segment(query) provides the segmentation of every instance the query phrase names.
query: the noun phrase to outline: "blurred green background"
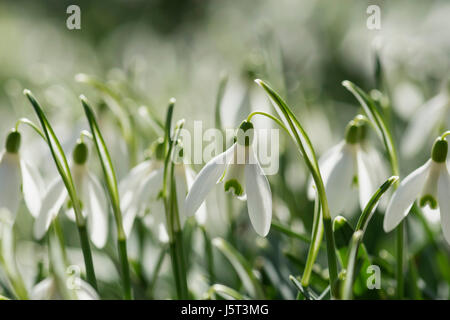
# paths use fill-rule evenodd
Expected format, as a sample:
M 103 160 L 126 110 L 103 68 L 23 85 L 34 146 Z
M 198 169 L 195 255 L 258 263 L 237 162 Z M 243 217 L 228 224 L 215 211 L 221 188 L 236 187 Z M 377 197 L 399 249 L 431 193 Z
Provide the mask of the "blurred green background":
M 228 82 L 222 108 L 223 126 L 231 128 L 236 127 L 249 110 L 270 110 L 270 105 L 253 82 L 255 78 L 264 79 L 286 98 L 304 125 L 319 155 L 343 138 L 345 125 L 359 111 L 357 102 L 341 85 L 342 80 L 350 80 L 366 90 L 376 88 L 374 47 L 378 46 L 383 68 L 386 89 L 394 108 L 392 122 L 397 143 L 401 144 L 407 123 L 414 113 L 425 101 L 439 93 L 448 79 L 450 47 L 450 3 L 446 1 L 368 1 L 282 0 L 278 1 L 150 0 L 71 1 L 53 0 L 42 1 L 2 0 L 0 4 L 0 133 L 3 138 L 19 117 L 26 116 L 34 119 L 31 108 L 22 94 L 23 87 L 31 89 L 41 101 L 66 149 L 70 151 L 80 129 L 86 128 L 78 95 L 84 92 L 101 110 L 102 98 L 96 90 L 75 80 L 75 75 L 81 73 L 95 76 L 121 95 L 130 112 L 138 112 L 140 106 L 145 105 L 159 120 L 163 120 L 169 98 L 178 98 L 174 118 L 185 118 L 187 128 L 192 128 L 194 120 L 204 120 L 204 128 L 213 127 L 215 101 L 221 75 L 227 74 Z M 268 286 L 272 298 L 294 298 L 295 289 L 290 285 L 287 277 L 290 273 L 298 274 L 307 252 L 307 245 L 286 240 L 273 229 L 267 240 L 256 239 L 250 228 L 244 207 L 240 215 L 236 214 L 241 240 L 235 243 L 239 250 L 260 269 L 265 277 L 276 277 L 279 286 Z M 276 218 L 302 233 L 310 234 L 313 207 L 305 195 L 307 172 L 296 152 L 284 137 L 279 174 L 270 178 L 274 197 L 274 214 Z M 409 227 L 410 250 L 424 250 L 415 258 L 425 287 L 425 297 L 448 297 L 448 270 L 443 277 L 442 270 L 448 263 L 448 246 L 436 248 L 427 244 L 423 231 L 412 217 Z M 388 261 L 393 253 L 393 235 L 382 232 L 382 214 L 377 213 L 364 240 L 369 253 L 385 261 L 387 273 L 391 272 Z M 127 173 L 131 161 L 117 130 L 105 129 L 120 179 Z M 36 140 L 23 152 L 39 166 L 47 179 L 55 173 L 47 151 Z M 400 153 L 400 168 L 403 176 L 427 159 L 434 137 L 430 136 L 422 150 L 410 157 Z M 76 3 L 81 9 L 81 30 L 67 30 L 66 25 L 66 7 Z M 150 128 L 139 132 L 137 160 L 143 160 L 144 150 L 158 137 L 158 132 Z M 366 25 L 368 15 L 365 10 L 371 3 L 381 7 L 381 30 L 369 30 Z M 22 214 L 23 224 L 18 224 L 25 242 L 32 218 Z M 224 269 L 222 282 L 233 283 L 234 276 Z M 387 294 L 392 294 L 392 282 L 384 283 Z M 107 112 L 99 111 L 102 119 L 111 119 Z M 326 259 L 321 255 L 318 262 L 326 266 Z M 157 243 L 150 246 L 154 255 Z M 435 237 L 442 237 L 438 230 Z

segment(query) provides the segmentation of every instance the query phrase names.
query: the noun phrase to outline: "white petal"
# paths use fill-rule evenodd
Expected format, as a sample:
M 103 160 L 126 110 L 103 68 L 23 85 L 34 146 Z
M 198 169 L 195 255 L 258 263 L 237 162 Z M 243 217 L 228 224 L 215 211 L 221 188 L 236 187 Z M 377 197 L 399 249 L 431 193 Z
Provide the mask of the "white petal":
M 120 200 L 122 211 L 126 211 L 132 201 L 133 197 L 136 193 L 136 191 L 139 187 L 143 181 L 144 177 L 148 176 L 154 166 L 153 162 L 149 161 L 144 161 L 132 169 L 126 177 L 120 182 L 119 187 Z
M 383 226 L 385 232 L 389 232 L 392 230 L 406 217 L 414 202 L 420 193 L 424 185 L 428 175 L 431 164 L 431 159 L 422 166 L 414 171 L 402 181 L 390 200 L 385 214 Z
M 410 157 L 419 151 L 429 139 L 433 129 L 442 118 L 449 101 L 448 95 L 445 93 L 441 93 L 428 101 L 422 106 L 419 109 L 410 122 L 405 131 L 401 146 L 401 151 L 405 156 Z
M 76 292 L 78 300 L 100 300 L 100 299 L 97 293 L 93 287 L 89 284 L 83 280 L 79 279 L 81 281 L 79 282 L 80 286 L 79 288 Z
M 89 174 L 88 177 L 86 192 L 84 196 L 84 201 L 85 205 L 83 209 L 86 213 L 88 220 L 88 230 L 92 241 L 97 248 L 103 248 L 106 243 L 108 235 L 108 206 L 105 193 L 99 182 L 93 175 Z
M 272 196 L 269 183 L 258 161 L 250 161 L 250 164 L 245 165 L 245 178 L 247 197 L 247 204 L 249 216 L 252 224 L 255 230 L 260 236 L 264 237 L 269 233 L 272 216 Z M 251 151 L 250 156 L 256 157 Z
M 0 207 L 9 211 L 12 218 L 14 221 L 18 210 L 21 198 L 21 179 L 20 162 L 18 154 L 12 154 L 5 151 L 0 158 Z
M 185 222 L 187 217 L 185 212 L 184 201 L 187 195 L 188 191 L 187 179 L 185 170 L 184 165 L 175 165 L 175 183 L 177 199 L 178 212 L 180 221 L 181 228 L 183 228 Z
M 146 209 L 150 201 L 155 201 L 162 187 L 163 174 L 163 170 L 161 167 L 160 169 L 153 171 L 148 176 L 143 179 L 141 184 L 137 190 L 134 190 L 135 195 L 133 197 L 127 209 L 123 213 L 123 225 L 125 233 L 128 236 L 130 233 L 136 217 L 140 212 Z
M 449 245 L 450 243 L 450 177 L 446 168 L 442 171 L 438 183 L 438 197 L 441 219 L 441 225 L 444 237 Z
M 191 216 L 196 213 L 196 212 L 204 201 L 207 195 L 222 176 L 228 164 L 232 159 L 236 148 L 236 143 L 234 145 L 208 162 L 202 169 L 197 176 L 185 200 L 185 211 L 187 216 Z
M 42 201 L 42 197 L 45 189 L 45 187 L 40 174 L 35 167 L 31 166 L 24 161 L 21 161 L 22 185 L 24 197 L 25 202 L 32 216 L 36 218 L 39 213 Z
M 336 164 L 336 163 L 340 158 L 340 154 L 345 144 L 345 141 L 343 141 L 338 144 L 334 146 L 321 156 L 318 162 L 319 164 L 319 168 L 323 182 L 327 181 L 331 171 Z M 308 199 L 313 200 L 316 194 L 314 181 L 311 176 L 309 179 L 307 193 Z
M 331 214 L 333 218 L 339 214 L 348 214 L 348 208 L 345 207 L 350 201 L 353 194 L 353 179 L 355 175 L 355 159 L 354 150 L 352 150 L 353 146 L 346 144 L 342 149 L 337 158 L 332 168 L 330 168 L 330 173 L 326 180 L 324 180 L 325 188 Z M 347 208 L 347 211 L 343 210 Z
M 207 216 L 206 201 L 204 201 L 197 211 L 195 215 L 198 224 L 203 226 L 206 222 Z M 186 166 L 186 180 L 188 188 L 189 191 L 192 185 L 195 180 L 195 176 L 196 174 L 192 168 L 188 166 Z
M 51 297 L 55 297 L 56 285 L 53 279 L 54 278 L 45 278 L 45 279 L 36 284 L 32 289 L 30 295 L 30 299 L 33 300 L 49 300 L 53 298 Z
M 376 182 L 370 170 L 370 164 L 366 162 L 364 156 L 362 155 L 362 151 L 357 151 L 357 160 L 358 180 L 359 200 L 361 212 L 364 209 L 376 190 L 377 188 Z
M 66 189 L 62 180 L 59 177 L 51 183 L 44 197 L 43 198 L 41 207 L 38 215 L 35 221 L 34 226 L 34 234 L 35 238 L 40 239 L 44 236 L 50 225 L 52 220 L 56 216 L 63 205 L 67 197 L 67 193 Z

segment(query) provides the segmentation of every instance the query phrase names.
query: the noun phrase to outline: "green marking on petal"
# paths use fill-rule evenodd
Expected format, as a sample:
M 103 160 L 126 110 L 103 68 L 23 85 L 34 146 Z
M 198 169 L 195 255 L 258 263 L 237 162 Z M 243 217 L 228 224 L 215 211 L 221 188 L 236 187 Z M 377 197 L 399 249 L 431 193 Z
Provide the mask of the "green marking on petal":
M 244 190 L 238 180 L 234 179 L 229 179 L 231 180 L 226 181 L 224 187 L 224 188 L 226 192 L 231 191 L 230 189 L 233 188 L 233 193 L 234 195 L 239 197 L 243 195 L 244 194 Z
M 437 208 L 437 200 L 431 195 L 427 194 L 420 198 L 420 202 L 419 203 L 421 207 L 425 207 L 428 204 L 430 208 L 435 209 Z

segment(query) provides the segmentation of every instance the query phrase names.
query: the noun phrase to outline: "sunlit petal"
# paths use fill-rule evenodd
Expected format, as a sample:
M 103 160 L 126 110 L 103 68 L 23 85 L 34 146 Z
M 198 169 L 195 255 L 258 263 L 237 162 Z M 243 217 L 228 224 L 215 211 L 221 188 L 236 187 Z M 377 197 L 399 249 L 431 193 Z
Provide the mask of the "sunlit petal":
M 18 210 L 21 198 L 21 176 L 19 156 L 16 154 L 5 152 L 0 156 L 0 207 L 9 211 L 13 221 L 14 220 Z
M 191 216 L 196 213 L 196 212 L 204 201 L 207 195 L 222 176 L 228 164 L 232 158 L 237 144 L 234 145 L 221 154 L 220 154 L 207 163 L 198 174 L 185 200 L 185 210 L 187 216 Z
M 255 230 L 260 236 L 264 237 L 269 233 L 272 216 L 272 196 L 269 183 L 258 161 L 251 161 L 250 163 L 245 165 L 245 180 L 247 196 L 247 206 L 251 222 Z M 251 151 L 250 156 L 256 157 Z
M 41 176 L 35 167 L 31 166 L 22 160 L 21 162 L 22 184 L 24 199 L 27 206 L 32 216 L 36 218 L 39 213 L 45 188 L 44 184 L 42 180 Z
M 393 195 L 388 205 L 385 215 L 383 226 L 386 233 L 394 229 L 408 214 L 415 200 L 421 192 L 427 178 L 431 164 L 431 159 L 422 166 L 414 171 L 403 180 L 398 188 Z
M 67 198 L 67 193 L 66 189 L 62 180 L 59 177 L 51 183 L 44 197 L 43 198 L 41 207 L 38 215 L 35 221 L 34 228 L 34 234 L 35 238 L 40 239 L 44 236 L 50 225 L 52 220 L 58 213 Z
M 355 161 L 354 150 L 352 150 L 353 146 L 345 145 L 336 160 L 333 167 L 330 169 L 330 173 L 327 180 L 324 183 L 331 213 L 333 217 L 337 216 L 339 214 L 348 214 L 348 208 L 345 208 L 353 194 L 353 185 L 355 174 Z
M 108 235 L 108 206 L 104 191 L 99 182 L 92 174 L 88 174 L 88 178 L 86 192 L 84 196 L 85 200 L 85 205 L 83 209 L 86 213 L 88 220 L 88 230 L 92 241 L 97 248 L 103 248 L 106 243 Z
M 450 177 L 446 167 L 441 173 L 438 183 L 438 199 L 440 211 L 441 221 L 441 225 L 444 236 L 449 245 L 450 243 Z

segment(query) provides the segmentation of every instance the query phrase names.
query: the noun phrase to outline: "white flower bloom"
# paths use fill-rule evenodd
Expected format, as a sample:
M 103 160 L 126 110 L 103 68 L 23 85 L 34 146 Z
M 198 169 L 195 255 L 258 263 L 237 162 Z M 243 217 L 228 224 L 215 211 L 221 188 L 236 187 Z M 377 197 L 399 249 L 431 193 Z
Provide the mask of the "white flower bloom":
M 218 182 L 224 182 L 225 191 L 232 191 L 241 200 L 247 200 L 247 204 L 250 220 L 255 230 L 259 235 L 264 237 L 268 234 L 270 227 L 272 215 L 272 197 L 269 183 L 259 163 L 252 147 L 253 136 L 245 137 L 245 144 L 239 136 L 236 142 L 224 152 L 218 155 L 208 162 L 198 174 L 185 200 L 185 209 L 188 216 L 194 214 L 202 204 L 208 194 Z M 244 121 L 240 128 L 244 133 L 248 130 L 253 131 L 253 124 Z
M 163 187 L 164 164 L 161 160 L 162 156 L 157 154 L 155 160 L 147 160 L 134 167 L 126 177 L 121 182 L 119 186 L 119 191 L 121 198 L 121 207 L 123 215 L 123 224 L 125 233 L 128 237 L 132 229 L 136 216 L 145 217 L 144 222 L 148 225 L 155 227 L 155 231 L 162 242 L 166 242 L 167 238 L 167 231 L 165 225 L 165 212 L 162 199 L 159 197 Z M 177 204 L 181 227 L 183 227 L 187 217 L 185 211 L 184 200 L 189 189 L 192 184 L 195 174 L 191 168 L 183 163 L 179 164 L 175 164 L 174 171 L 175 182 L 177 198 Z M 145 216 L 145 212 L 150 212 L 150 216 Z M 201 212 L 205 211 L 204 205 Z M 158 144 L 157 148 L 163 146 Z
M 446 114 L 448 109 L 450 106 L 450 97 L 448 91 L 443 91 L 426 102 L 419 108 L 412 118 L 405 131 L 404 137 L 401 144 L 401 151 L 405 156 L 410 157 L 416 154 L 420 150 L 421 150 L 433 133 L 434 128 L 438 128 L 441 125 L 447 125 L 447 118 Z
M 363 130 L 365 125 L 358 121 L 352 120 L 347 127 L 346 139 L 332 148 L 319 159 L 319 166 L 329 204 L 331 215 L 335 217 L 340 214 L 347 214 L 353 211 L 354 195 L 354 188 L 358 188 L 359 205 L 362 211 L 372 196 L 379 186 L 388 176 L 384 169 L 384 165 L 377 151 L 364 143 L 364 135 Z M 308 188 L 308 199 L 315 199 L 315 184 L 311 177 Z
M 432 209 L 439 208 L 441 219 L 441 225 L 445 239 L 450 245 L 450 176 L 446 164 L 446 159 L 448 148 L 447 141 L 439 137 L 435 143 L 432 150 L 432 157 L 425 164 L 414 171 L 404 179 L 393 195 L 388 205 L 384 219 L 383 227 L 386 232 L 393 230 L 408 214 L 416 199 L 419 199 L 418 204 L 422 207 L 428 206 Z
M 14 222 L 20 203 L 22 196 L 22 192 L 26 204 L 31 214 L 35 217 L 38 215 L 41 204 L 41 193 L 44 188 L 44 184 L 38 171 L 32 166 L 21 159 L 19 152 L 21 137 L 19 132 L 12 130 L 7 137 L 5 150 L 0 154 L 0 209 L 4 209 L 9 212 L 10 222 Z
M 59 291 L 56 282 L 52 276 L 43 280 L 35 285 L 32 289 L 30 295 L 30 300 L 60 300 L 64 298 Z M 100 299 L 96 291 L 86 282 L 78 278 L 79 284 L 79 288 L 74 290 L 75 296 L 77 300 L 98 300 Z
M 87 219 L 87 226 L 90 237 L 95 246 L 102 249 L 106 243 L 108 235 L 108 205 L 104 191 L 98 179 L 92 174 L 89 171 L 86 164 L 87 156 L 87 146 L 80 141 L 74 149 L 74 162 L 71 166 L 71 170 L 77 194 L 81 203 L 83 217 Z M 58 214 L 61 208 L 68 201 L 68 194 L 62 179 L 58 176 L 49 186 L 43 199 L 39 214 L 34 225 L 34 235 L 37 239 L 41 239 L 45 234 L 49 227 L 52 221 Z M 72 208 L 65 211 L 70 220 L 75 221 L 75 216 Z

